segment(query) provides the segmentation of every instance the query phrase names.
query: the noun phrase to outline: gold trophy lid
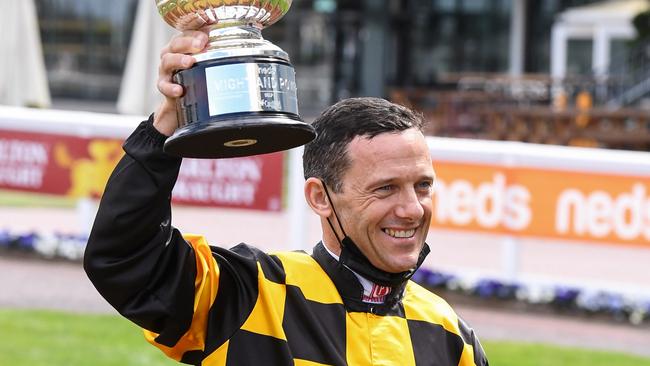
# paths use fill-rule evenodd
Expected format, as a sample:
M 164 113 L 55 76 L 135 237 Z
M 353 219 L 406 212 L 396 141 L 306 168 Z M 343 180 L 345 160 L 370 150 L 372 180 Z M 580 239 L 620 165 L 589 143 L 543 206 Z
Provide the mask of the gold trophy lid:
M 283 17 L 289 9 L 293 0 L 156 0 L 156 5 L 160 14 L 168 24 L 180 31 L 200 29 L 205 26 L 214 25 L 218 27 L 224 27 L 242 25 L 251 25 L 261 29 L 273 24 Z

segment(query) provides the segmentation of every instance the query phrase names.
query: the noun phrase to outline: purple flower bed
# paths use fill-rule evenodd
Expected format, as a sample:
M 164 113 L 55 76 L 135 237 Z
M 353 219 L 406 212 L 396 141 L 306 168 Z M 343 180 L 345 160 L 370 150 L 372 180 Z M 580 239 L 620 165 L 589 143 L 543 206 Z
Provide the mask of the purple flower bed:
M 559 285 L 535 287 L 521 283 L 508 283 L 494 279 L 485 278 L 474 281 L 469 281 L 448 273 L 421 268 L 412 276 L 414 281 L 428 288 L 448 291 L 485 300 L 515 302 L 533 306 L 545 306 L 558 311 L 570 310 L 588 314 L 605 315 L 619 321 L 625 321 L 635 325 L 650 323 L 650 298 L 641 299 L 610 292 L 589 290 Z M 88 237 L 78 235 L 29 233 L 15 234 L 0 230 L 0 252 L 29 255 L 47 259 L 58 259 L 81 262 Z
M 427 288 L 443 290 L 492 301 L 514 302 L 531 306 L 542 306 L 557 311 L 571 311 L 589 315 L 602 315 L 618 321 L 624 321 L 636 325 L 650 322 L 650 298 L 642 298 L 604 291 L 584 289 L 559 285 L 545 286 L 533 286 L 520 283 L 508 283 L 494 279 L 481 279 L 474 281 L 465 280 L 453 275 L 424 268 L 420 268 L 413 276 L 413 280 Z
M 36 233 L 14 234 L 7 231 L 0 231 L 0 251 L 4 251 L 12 253 L 32 255 L 48 259 L 62 259 L 74 261 L 80 261 L 83 257 L 84 250 L 87 242 L 87 237 L 83 236 L 66 234 L 44 234 Z

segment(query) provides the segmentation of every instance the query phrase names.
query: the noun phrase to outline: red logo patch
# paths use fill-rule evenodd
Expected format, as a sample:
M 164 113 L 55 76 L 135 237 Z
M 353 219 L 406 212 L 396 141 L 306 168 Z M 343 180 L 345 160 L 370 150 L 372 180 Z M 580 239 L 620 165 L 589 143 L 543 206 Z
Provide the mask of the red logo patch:
M 391 290 L 391 288 L 390 287 L 373 284 L 373 286 L 371 290 L 370 297 L 376 298 L 383 297 L 389 294 Z

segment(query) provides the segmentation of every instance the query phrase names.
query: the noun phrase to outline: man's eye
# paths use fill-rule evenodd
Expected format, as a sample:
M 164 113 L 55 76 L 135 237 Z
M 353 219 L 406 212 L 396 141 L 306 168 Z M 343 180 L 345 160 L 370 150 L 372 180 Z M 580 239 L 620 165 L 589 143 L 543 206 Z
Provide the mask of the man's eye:
M 388 192 L 392 190 L 393 188 L 393 186 L 391 185 L 385 185 L 378 188 L 377 187 L 377 191 L 384 192 Z
M 422 190 L 429 190 L 431 189 L 433 185 L 432 182 L 428 181 L 423 181 L 418 184 L 418 188 Z

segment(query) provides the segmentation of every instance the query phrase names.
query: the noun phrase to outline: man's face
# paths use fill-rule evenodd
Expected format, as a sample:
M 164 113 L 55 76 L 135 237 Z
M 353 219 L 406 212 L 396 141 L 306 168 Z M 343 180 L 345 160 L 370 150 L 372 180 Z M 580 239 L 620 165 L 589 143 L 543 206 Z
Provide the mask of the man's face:
M 351 163 L 342 178 L 343 187 L 341 192 L 333 196 L 334 204 L 346 232 L 375 267 L 394 273 L 409 270 L 417 264 L 418 257 L 427 235 L 432 212 L 432 186 L 435 177 L 429 152 L 423 135 L 416 129 L 409 129 L 401 132 L 380 134 L 373 138 L 357 137 L 348 145 L 347 153 Z

